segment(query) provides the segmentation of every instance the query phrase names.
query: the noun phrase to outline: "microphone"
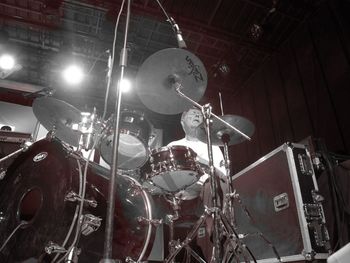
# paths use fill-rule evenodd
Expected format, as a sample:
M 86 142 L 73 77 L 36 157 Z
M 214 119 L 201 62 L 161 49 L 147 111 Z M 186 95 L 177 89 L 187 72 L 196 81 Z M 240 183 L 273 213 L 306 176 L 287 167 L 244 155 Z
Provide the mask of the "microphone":
M 176 35 L 176 37 L 178 44 L 179 48 L 187 48 L 186 44 L 182 36 L 182 33 L 178 25 L 172 17 L 170 17 L 169 20 L 168 20 L 173 28 L 174 31 Z

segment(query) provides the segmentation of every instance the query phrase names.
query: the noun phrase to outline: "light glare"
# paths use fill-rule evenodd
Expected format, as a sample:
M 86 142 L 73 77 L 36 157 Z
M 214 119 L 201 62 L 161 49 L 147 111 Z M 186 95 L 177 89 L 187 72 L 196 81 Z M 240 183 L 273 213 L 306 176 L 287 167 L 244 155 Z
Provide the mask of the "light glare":
M 123 79 L 120 83 L 120 87 L 122 92 L 125 93 L 129 91 L 130 91 L 131 87 L 131 83 L 130 80 L 126 79 Z
M 63 76 L 66 82 L 70 84 L 74 85 L 78 84 L 82 82 L 84 76 L 83 71 L 81 68 L 75 65 L 70 65 L 72 66 L 68 66 L 63 72 Z
M 4 70 L 9 70 L 13 69 L 15 65 L 15 61 L 13 56 L 6 54 L 5 54 L 0 57 L 0 68 Z

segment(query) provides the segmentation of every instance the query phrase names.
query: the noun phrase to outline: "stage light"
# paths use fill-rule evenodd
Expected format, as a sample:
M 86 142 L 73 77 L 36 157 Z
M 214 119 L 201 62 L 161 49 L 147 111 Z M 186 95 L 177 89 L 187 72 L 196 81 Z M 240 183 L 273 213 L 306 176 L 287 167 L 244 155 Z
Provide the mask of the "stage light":
M 12 70 L 15 66 L 15 60 L 13 56 L 8 54 L 4 54 L 0 56 L 0 68 L 4 70 Z
M 131 84 L 130 80 L 123 78 L 123 79 L 120 84 L 121 91 L 124 93 L 129 92 L 131 88 Z
M 69 65 L 63 72 L 63 76 L 66 82 L 72 85 L 76 85 L 82 82 L 84 75 L 82 68 L 76 65 Z

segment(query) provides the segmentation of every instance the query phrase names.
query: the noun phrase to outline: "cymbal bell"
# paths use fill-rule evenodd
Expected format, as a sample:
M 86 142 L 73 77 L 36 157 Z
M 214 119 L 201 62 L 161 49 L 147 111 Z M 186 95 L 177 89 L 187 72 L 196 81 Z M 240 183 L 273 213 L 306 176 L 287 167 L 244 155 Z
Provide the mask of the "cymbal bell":
M 174 48 L 169 48 L 158 51 L 146 59 L 139 69 L 136 79 L 136 90 L 141 101 L 146 107 L 155 112 L 162 114 L 177 114 L 182 112 L 191 107 L 191 104 L 185 99 L 179 96 L 175 89 L 174 84 L 181 84 L 183 93 L 193 100 L 197 102 L 202 98 L 205 92 L 207 84 L 207 73 L 203 64 L 198 57 L 184 49 Z
M 222 138 L 224 134 L 228 135 L 229 137 L 228 145 L 235 145 L 240 143 L 246 140 L 243 136 L 236 132 L 232 129 L 228 127 L 223 123 L 215 118 L 211 118 L 211 123 L 210 130 L 212 143 L 213 145 L 222 146 L 224 145 Z M 246 118 L 240 116 L 234 115 L 226 115 L 222 116 L 218 116 L 245 134 L 250 137 L 252 136 L 255 130 L 254 124 Z M 204 123 L 198 127 L 196 131 L 198 139 L 203 142 L 207 142 L 206 132 L 205 130 Z
M 81 112 L 73 106 L 63 101 L 56 99 L 48 97 L 42 97 L 34 100 L 32 107 L 34 114 L 41 124 L 49 131 L 55 129 L 55 136 L 61 140 L 73 146 L 78 146 L 79 140 L 79 132 L 72 130 L 72 124 L 78 124 L 81 120 Z

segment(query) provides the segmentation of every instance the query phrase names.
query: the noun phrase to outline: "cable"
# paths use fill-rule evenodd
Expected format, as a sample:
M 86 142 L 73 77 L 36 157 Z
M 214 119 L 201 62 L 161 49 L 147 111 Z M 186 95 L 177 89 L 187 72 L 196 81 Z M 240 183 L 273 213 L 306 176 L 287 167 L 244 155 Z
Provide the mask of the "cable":
M 77 222 L 75 235 L 71 245 L 70 246 L 67 250 L 67 251 L 57 263 L 63 262 L 61 261 L 66 258 L 72 249 L 77 245 L 80 235 L 81 231 L 82 215 L 82 211 L 84 206 L 85 196 L 86 190 L 87 172 L 92 154 L 93 151 L 90 151 L 88 156 L 84 167 L 84 171 L 81 182 L 82 182 L 82 191 L 80 196 L 81 198 L 78 215 L 78 220 Z M 106 132 L 108 128 L 104 127 L 106 128 L 100 132 L 102 133 L 98 136 L 97 136 L 91 149 L 95 149 L 96 145 L 98 144 L 102 137 Z M 81 173 L 81 165 L 79 161 L 80 160 L 77 160 L 79 169 L 79 173 Z
M 257 235 L 261 237 L 263 239 L 265 243 L 269 245 L 279 262 L 283 262 L 281 260 L 281 258 L 276 248 L 265 236 L 260 230 L 259 232 L 253 233 L 254 234 L 252 235 Z M 242 199 L 238 196 L 240 195 L 236 195 L 235 198 L 236 199 L 237 199 L 240 206 L 244 213 L 249 219 L 253 225 L 256 225 L 257 229 L 258 227 L 255 222 L 256 222 L 254 218 L 252 216 L 247 207 L 243 204 Z M 254 260 L 255 260 L 255 258 L 251 251 L 250 251 L 248 247 L 246 247 Z M 246 234 L 245 238 L 246 237 L 252 234 Z
M 100 53 L 94 60 L 90 68 L 86 74 L 87 75 L 89 75 L 94 68 L 97 62 L 103 55 L 107 53 L 108 54 L 109 54 L 109 50 L 105 50 L 105 51 Z
M 77 205 L 75 210 L 71 225 L 65 239 L 64 240 L 61 246 L 64 247 L 65 247 L 72 233 L 73 229 L 78 217 L 78 212 L 79 206 Z M 79 160 L 77 160 L 78 167 L 79 173 L 79 191 L 78 195 L 81 196 L 82 192 L 83 175 L 82 173 L 81 166 Z M 59 256 L 59 254 L 57 254 L 51 262 L 53 263 Z
M 29 223 L 25 221 L 21 221 L 21 222 L 11 233 L 8 237 L 3 244 L 0 249 L 0 253 L 3 250 L 12 237 L 17 231 L 19 228 Z

